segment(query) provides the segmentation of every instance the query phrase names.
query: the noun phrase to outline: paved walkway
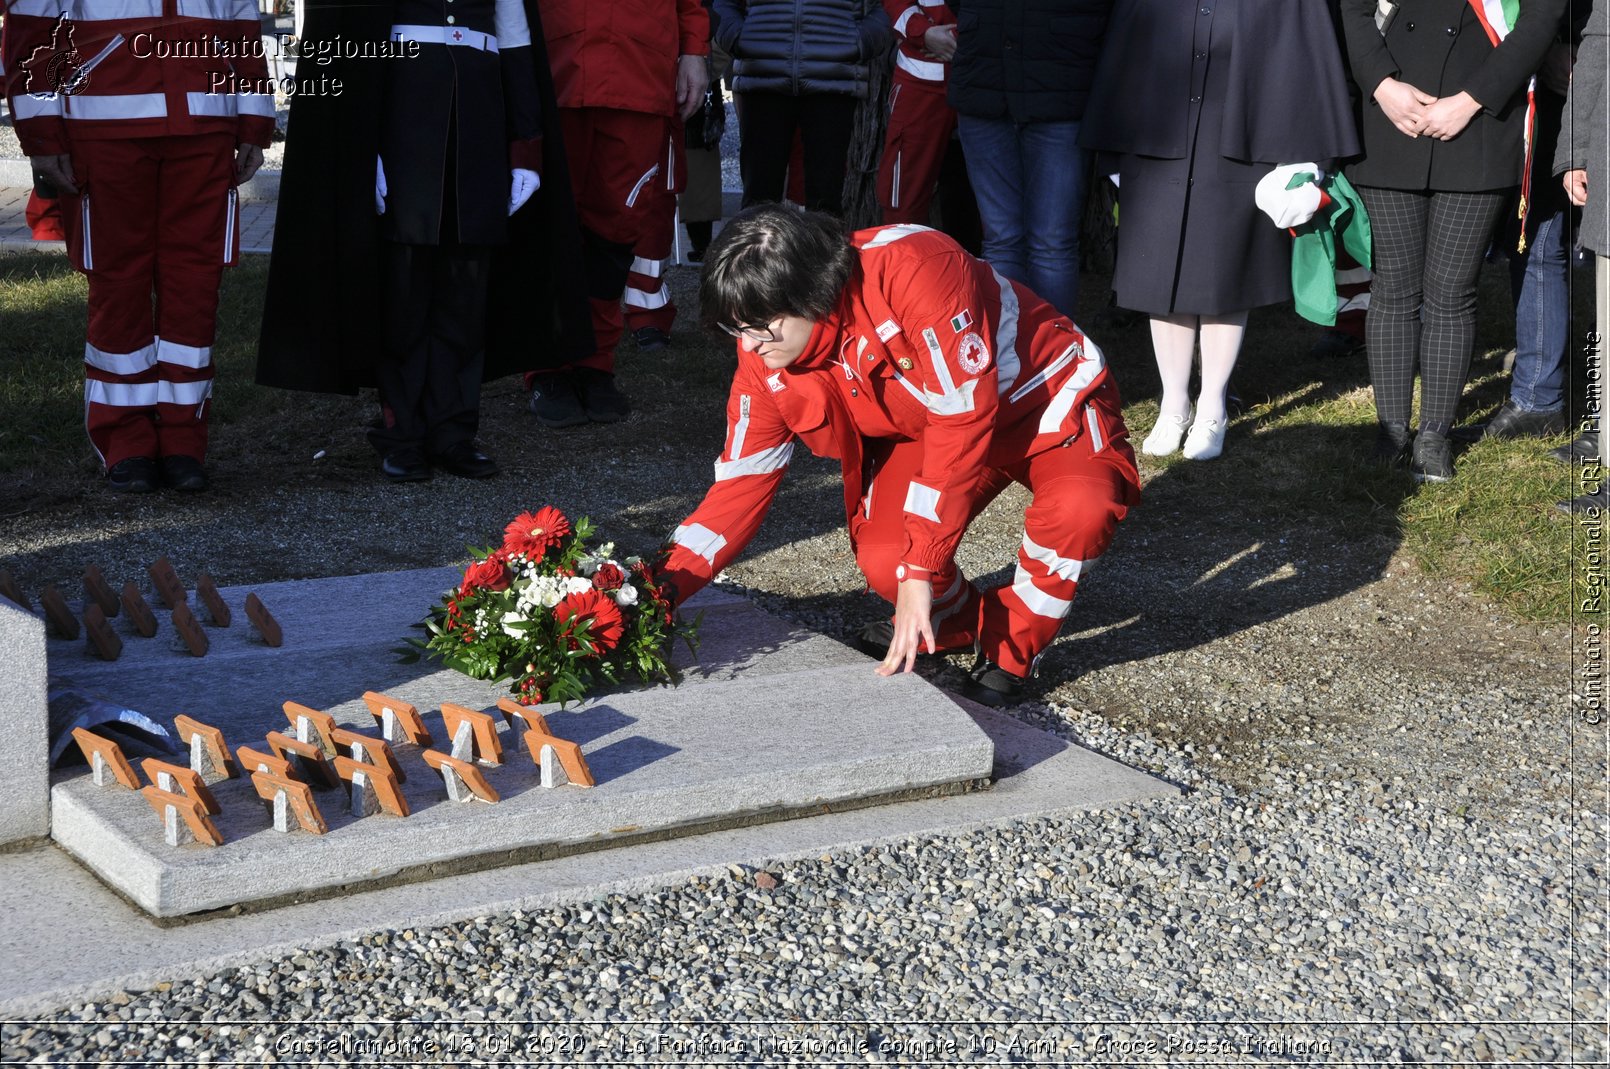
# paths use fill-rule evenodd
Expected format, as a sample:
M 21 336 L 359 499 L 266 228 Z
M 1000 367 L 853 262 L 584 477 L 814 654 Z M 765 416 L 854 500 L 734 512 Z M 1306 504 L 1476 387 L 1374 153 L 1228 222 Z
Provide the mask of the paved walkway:
M 17 187 L 0 187 L 0 253 L 19 251 L 65 251 L 63 242 L 41 242 L 33 240 L 24 215 L 30 190 Z M 248 201 L 240 205 L 241 223 L 241 249 L 247 253 L 266 253 L 270 251 L 276 207 L 273 201 Z

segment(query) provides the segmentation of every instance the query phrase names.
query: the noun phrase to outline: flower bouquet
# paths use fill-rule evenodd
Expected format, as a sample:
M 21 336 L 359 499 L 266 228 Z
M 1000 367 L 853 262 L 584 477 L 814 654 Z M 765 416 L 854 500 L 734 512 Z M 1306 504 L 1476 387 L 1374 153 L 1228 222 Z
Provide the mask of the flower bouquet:
M 509 689 L 522 704 L 579 701 L 598 683 L 618 684 L 628 673 L 645 682 L 679 682 L 680 675 L 669 661 L 670 640 L 681 637 L 694 650 L 698 620 L 686 623 L 674 614 L 669 594 L 656 579 L 654 563 L 632 555 L 616 561 L 614 544 L 591 545 L 596 528 L 583 516 L 573 526 L 556 508 L 546 507 L 520 515 L 507 526 L 501 548 L 479 550 L 456 590 L 448 591 L 420 625 L 430 634 L 425 640 L 411 638 L 400 653 L 407 664 L 428 656 L 472 678 L 511 683 Z

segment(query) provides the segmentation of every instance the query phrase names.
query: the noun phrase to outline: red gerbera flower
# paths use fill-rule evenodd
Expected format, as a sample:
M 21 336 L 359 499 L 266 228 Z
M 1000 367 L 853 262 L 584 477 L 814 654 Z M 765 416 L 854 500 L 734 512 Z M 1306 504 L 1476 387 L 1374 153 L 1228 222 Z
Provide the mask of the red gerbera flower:
M 584 626 L 590 626 L 590 637 L 600 652 L 606 652 L 615 648 L 624 634 L 624 621 L 621 611 L 611 598 L 595 589 L 565 596 L 552 610 L 567 637 L 572 636 Z
M 555 508 L 543 507 L 535 513 L 523 513 L 506 527 L 504 549 L 509 554 L 523 554 L 534 560 L 540 560 L 549 547 L 559 545 L 571 532 L 571 527 L 565 516 Z

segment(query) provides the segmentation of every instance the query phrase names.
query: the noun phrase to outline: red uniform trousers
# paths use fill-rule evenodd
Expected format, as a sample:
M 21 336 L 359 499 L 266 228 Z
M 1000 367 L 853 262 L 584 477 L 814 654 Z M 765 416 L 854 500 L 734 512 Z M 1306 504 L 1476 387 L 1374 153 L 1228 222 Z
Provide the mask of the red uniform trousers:
M 665 183 L 667 132 L 666 116 L 606 108 L 560 108 L 560 115 L 578 215 L 584 234 L 584 257 L 596 344 L 595 354 L 575 365 L 614 373 L 614 349 L 624 329 L 621 303 L 636 246 L 649 233 L 655 196 L 649 187 Z
M 679 148 L 683 137 L 683 123 L 675 119 L 667 121 L 670 135 L 662 162 L 663 172 L 643 190 L 648 201 L 644 231 L 634 247 L 633 258 L 624 291 L 625 327 L 633 331 L 646 327 L 653 327 L 670 334 L 677 310 L 664 279 L 665 262 L 672 256 L 675 242 L 677 195 L 686 188 L 686 160 Z
M 42 197 L 36 190 L 32 190 L 25 208 L 25 220 L 30 229 L 33 241 L 54 241 L 65 240 L 60 200 L 54 197 L 48 198 Z
M 921 79 L 897 68 L 894 74 L 886 136 L 876 186 L 884 224 L 905 223 L 927 225 L 944 158 L 956 126 L 956 111 L 947 103 L 945 83 Z
M 1338 303 L 1338 311 L 1334 329 L 1363 341 L 1365 334 L 1365 319 L 1369 307 L 1372 272 L 1357 263 L 1338 242 L 1335 275 Z
M 969 524 L 1012 482 L 1020 482 L 1034 494 L 1026 515 L 1016 574 L 1011 584 L 980 592 L 953 563 L 933 576 L 932 623 L 939 648 L 959 649 L 978 644 L 982 653 L 1011 674 L 1028 675 L 1039 655 L 1053 642 L 1068 612 L 1082 573 L 1109 547 L 1118 524 L 1137 500 L 1133 453 L 1121 433 L 1092 454 L 1092 435 L 1083 435 L 1063 447 L 1046 450 L 1006 468 L 990 469 L 972 494 Z M 897 595 L 896 569 L 907 546 L 904 510 L 908 486 L 921 469 L 923 442 L 880 439 L 866 442 L 875 473 L 849 528 L 858 563 L 873 590 L 892 603 Z M 1122 427 L 1108 418 L 1107 427 Z
M 61 198 L 70 256 L 88 280 L 88 325 L 85 352 L 86 430 L 107 468 L 129 457 L 187 456 L 200 460 L 206 456 L 218 291 L 224 266 L 236 262 L 239 229 L 234 174 L 235 137 L 228 134 L 74 141 L 70 151 L 80 194 Z

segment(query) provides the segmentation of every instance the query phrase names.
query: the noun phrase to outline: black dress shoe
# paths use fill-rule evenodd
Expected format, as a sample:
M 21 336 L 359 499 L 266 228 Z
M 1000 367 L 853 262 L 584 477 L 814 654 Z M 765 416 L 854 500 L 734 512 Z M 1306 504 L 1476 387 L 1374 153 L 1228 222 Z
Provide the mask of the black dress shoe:
M 554 428 L 563 428 L 581 425 L 588 422 L 588 417 L 570 374 L 565 371 L 536 375 L 527 407 L 540 424 Z
M 625 394 L 620 390 L 612 373 L 588 368 L 578 368 L 572 374 L 587 417 L 593 422 L 610 423 L 625 420 L 630 414 L 630 403 Z
M 1451 444 L 1447 436 L 1422 429 L 1414 440 L 1412 448 L 1411 473 L 1415 482 L 1448 482 L 1453 478 L 1454 470 L 1451 458 Z
M 1411 437 L 1406 424 L 1386 423 L 1379 423 L 1375 449 L 1375 458 L 1378 463 L 1389 466 L 1399 466 L 1406 462 L 1409 456 L 1411 441 Z
M 141 456 L 124 459 L 109 469 L 106 475 L 107 486 L 112 491 L 122 493 L 149 493 L 154 491 L 158 484 L 158 475 L 156 466 L 152 459 Z
M 670 339 L 667 333 L 659 328 L 651 326 L 646 326 L 637 329 L 634 333 L 634 340 L 638 349 L 644 352 L 650 352 L 663 350 L 670 346 Z
M 163 482 L 167 487 L 184 492 L 197 492 L 207 489 L 208 479 L 201 462 L 195 458 L 183 455 L 163 456 L 160 461 Z
M 500 469 L 496 461 L 478 449 L 474 442 L 467 441 L 458 443 L 433 456 L 435 465 L 450 474 L 464 478 L 481 479 L 497 475 Z
M 1504 439 L 1549 437 L 1563 433 L 1565 429 L 1564 413 L 1560 409 L 1551 412 L 1522 410 L 1511 401 L 1506 401 L 1485 427 L 1482 437 Z
M 388 481 L 396 483 L 427 481 L 431 478 L 431 469 L 424 456 L 422 450 L 415 446 L 404 446 L 392 450 L 383 457 L 380 468 Z
M 1600 437 L 1598 430 L 1590 430 L 1584 432 L 1567 444 L 1549 451 L 1549 455 L 1563 463 L 1598 460 Z
M 1000 707 L 1018 703 L 1023 696 L 1024 678 L 1005 671 L 988 658 L 980 655 L 961 688 L 962 695 L 980 704 L 992 707 Z

